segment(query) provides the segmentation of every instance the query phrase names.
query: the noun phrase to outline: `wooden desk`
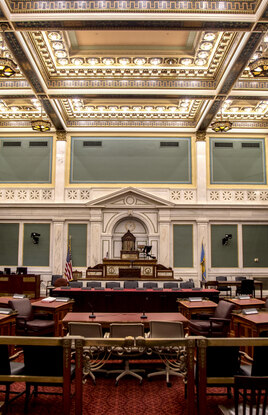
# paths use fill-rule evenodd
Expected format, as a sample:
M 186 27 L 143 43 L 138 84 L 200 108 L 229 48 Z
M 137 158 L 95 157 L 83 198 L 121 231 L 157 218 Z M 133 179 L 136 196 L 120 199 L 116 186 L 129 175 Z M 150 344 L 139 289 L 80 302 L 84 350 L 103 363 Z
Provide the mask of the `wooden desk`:
M 233 314 L 232 317 L 233 325 L 234 329 L 235 337 L 259 337 L 260 333 L 264 331 L 268 331 L 268 312 L 261 311 L 257 314 L 250 315 L 238 314 Z
M 95 318 L 90 318 L 90 313 L 69 313 L 64 317 L 62 322 L 65 330 L 67 330 L 68 324 L 70 322 L 82 322 L 86 323 L 90 322 L 102 324 L 103 328 L 109 328 L 110 323 L 144 323 L 145 328 L 149 328 L 149 323 L 151 320 L 164 321 L 182 322 L 186 329 L 188 324 L 188 319 L 180 313 L 146 313 L 147 318 L 145 319 L 141 318 L 142 313 L 94 313 Z
M 255 298 L 245 299 L 237 299 L 239 298 L 227 299 L 227 298 L 224 300 L 232 303 L 235 305 L 235 309 L 241 309 L 252 308 L 256 308 L 258 309 L 264 307 L 265 303 L 266 302 Z
M 15 336 L 16 320 L 16 314 L 15 312 L 13 313 L 8 315 L 2 314 L 0 314 L 0 336 Z
M 47 314 L 51 314 L 55 323 L 54 334 L 55 337 L 63 336 L 62 320 L 67 313 L 72 311 L 74 302 L 75 301 L 71 300 L 67 302 L 60 302 L 56 301 L 48 303 L 41 301 L 32 302 L 33 311 L 39 313 Z M 8 307 L 8 302 L 14 298 L 12 297 L 0 297 L 0 307 Z
M 219 297 L 219 291 L 206 289 L 201 290 L 183 289 L 178 290 L 164 289 L 155 290 L 151 289 L 144 290 L 128 289 L 119 290 L 107 289 L 95 289 L 89 290 L 78 288 L 71 288 L 61 287 L 53 290 L 50 294 L 56 297 L 63 296 L 73 298 L 75 302 L 73 309 L 76 312 L 89 312 L 93 310 L 96 312 L 144 312 L 177 312 L 177 299 L 189 297 L 209 297 L 210 300 L 217 302 Z
M 11 274 L 10 275 L 4 274 L 0 274 L 0 295 L 10 295 L 16 293 L 21 294 L 25 294 L 31 298 L 40 298 L 40 275 L 29 274 L 25 275 Z
M 241 313 L 232 315 L 232 325 L 235 337 L 259 337 L 261 332 L 268 331 L 268 312 L 261 311 L 257 314 L 249 315 L 245 315 Z M 249 356 L 253 357 L 253 348 L 247 346 L 242 348 Z
M 191 319 L 191 318 L 193 314 L 206 313 L 210 313 L 212 314 L 217 306 L 215 302 L 207 300 L 199 301 L 192 301 L 178 300 L 178 306 L 179 312 L 183 314 L 187 319 Z
M 60 302 L 56 301 L 49 303 L 41 301 L 37 301 L 32 303 L 33 310 L 36 312 L 40 313 L 51 314 L 55 323 L 54 330 L 54 336 L 56 337 L 63 336 L 63 328 L 62 321 L 66 314 L 71 312 L 72 310 L 74 301 L 72 300 L 71 300 L 67 302 Z
M 236 281 L 232 280 L 222 281 L 210 280 L 212 281 L 208 281 L 202 282 L 202 286 L 203 286 L 206 288 L 210 287 L 214 287 L 229 286 L 233 286 L 237 287 L 241 286 L 241 281 Z M 262 299 L 263 293 L 263 283 L 262 281 L 254 280 L 254 287 L 256 288 L 258 287 L 260 291 L 260 296 Z

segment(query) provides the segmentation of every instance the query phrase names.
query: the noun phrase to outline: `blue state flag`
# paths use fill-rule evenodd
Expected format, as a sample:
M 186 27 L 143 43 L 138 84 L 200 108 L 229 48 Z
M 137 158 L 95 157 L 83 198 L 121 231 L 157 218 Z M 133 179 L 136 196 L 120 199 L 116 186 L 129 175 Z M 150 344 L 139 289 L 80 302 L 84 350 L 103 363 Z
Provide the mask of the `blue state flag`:
M 203 243 L 202 241 L 201 256 L 200 261 L 202 272 L 202 281 L 206 281 L 206 269 L 205 252 Z

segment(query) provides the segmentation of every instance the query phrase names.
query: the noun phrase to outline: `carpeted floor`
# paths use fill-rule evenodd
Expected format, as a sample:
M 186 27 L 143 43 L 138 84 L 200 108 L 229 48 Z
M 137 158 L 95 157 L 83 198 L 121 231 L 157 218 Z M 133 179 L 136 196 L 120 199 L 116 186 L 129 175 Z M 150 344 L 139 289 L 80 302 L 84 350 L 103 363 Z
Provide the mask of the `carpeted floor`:
M 95 387 L 89 379 L 84 386 L 83 395 L 83 415 L 181 415 L 185 414 L 186 403 L 184 396 L 184 385 L 182 379 L 172 377 L 172 387 L 167 387 L 163 377 L 155 378 L 150 381 L 144 380 L 141 386 L 139 381 L 131 377 L 127 377 L 121 380 L 116 387 L 114 377 L 111 376 L 107 378 L 100 378 L 99 376 Z M 29 415 L 62 415 L 61 397 L 54 395 L 40 395 L 36 398 L 32 398 L 29 409 Z M 208 400 L 209 405 L 207 415 L 219 415 L 218 404 L 228 402 L 227 398 L 223 397 L 209 397 Z M 16 400 L 10 405 L 8 414 L 17 415 L 23 414 L 24 395 Z M 72 399 L 72 406 L 71 415 L 74 415 L 74 399 Z M 10 387 L 14 390 L 18 390 L 19 386 L 14 384 Z M 0 401 L 4 398 L 0 393 Z M 51 391 L 51 388 L 46 389 Z

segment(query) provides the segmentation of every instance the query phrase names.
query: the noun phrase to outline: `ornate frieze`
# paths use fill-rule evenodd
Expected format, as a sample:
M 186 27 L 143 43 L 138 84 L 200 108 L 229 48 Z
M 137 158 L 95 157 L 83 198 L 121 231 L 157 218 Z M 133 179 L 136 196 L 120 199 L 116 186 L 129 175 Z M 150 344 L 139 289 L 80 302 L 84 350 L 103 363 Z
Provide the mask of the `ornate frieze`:
M 54 189 L 30 188 L 0 188 L 0 202 L 39 202 L 54 201 Z
M 234 204 L 240 203 L 253 204 L 268 204 L 268 190 L 262 190 L 240 189 L 217 189 L 213 190 L 207 190 L 207 203 Z

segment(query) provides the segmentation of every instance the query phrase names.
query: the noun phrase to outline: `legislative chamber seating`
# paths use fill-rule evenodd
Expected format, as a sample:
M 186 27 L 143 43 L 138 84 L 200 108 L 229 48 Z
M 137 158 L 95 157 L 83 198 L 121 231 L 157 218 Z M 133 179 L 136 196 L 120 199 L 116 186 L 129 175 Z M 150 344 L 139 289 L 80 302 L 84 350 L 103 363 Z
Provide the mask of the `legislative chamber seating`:
M 144 337 L 144 326 L 142 323 L 130 324 L 126 324 L 114 323 L 110 325 L 110 338 L 121 338 L 130 336 L 135 338 L 138 337 Z M 119 373 L 116 379 L 116 386 L 120 379 L 126 375 L 130 375 L 139 379 L 141 384 L 143 378 L 136 372 L 144 372 L 144 369 L 134 369 L 130 370 L 130 365 L 129 360 L 134 357 L 142 355 L 138 348 L 132 349 L 131 353 L 128 352 L 124 353 L 124 349 L 120 348 L 116 350 L 118 354 L 124 361 L 124 369 L 120 370 L 112 370 L 108 373 Z
M 138 288 L 138 281 L 124 281 L 124 288 L 127 289 L 134 289 Z
M 106 282 L 106 288 L 112 289 L 116 288 L 120 288 L 120 282 L 110 281 L 108 282 Z
M 82 281 L 70 281 L 69 283 L 70 287 L 77 288 L 82 288 L 83 284 Z
M 237 287 L 236 294 L 237 295 L 253 295 L 254 297 L 255 291 L 254 280 L 252 279 L 244 279 L 242 280 L 241 281 L 241 285 Z
M 226 284 L 227 285 L 221 285 L 216 288 L 221 292 L 225 292 L 227 295 L 231 296 L 232 295 L 232 291 L 231 287 Z M 216 281 L 227 281 L 227 277 L 225 276 L 217 276 L 216 279 Z
M 16 319 L 16 335 L 26 335 L 30 336 L 32 335 L 39 336 L 52 335 L 53 337 L 55 321 L 46 319 L 41 315 L 34 315 L 32 306 L 30 300 L 27 298 L 23 298 L 21 299 L 14 299 L 10 300 L 8 304 L 11 308 L 17 312 Z
M 97 288 L 101 287 L 101 282 L 95 281 L 89 281 L 91 282 L 87 282 L 86 286 L 89 288 Z
M 173 289 L 173 288 L 177 289 L 178 287 L 178 283 L 176 282 L 164 282 L 163 284 L 163 288 L 166 289 Z
M 189 331 L 191 335 L 203 336 L 208 337 L 226 337 L 228 333 L 231 319 L 231 313 L 234 308 L 234 304 L 223 300 L 220 300 L 217 306 L 213 315 L 201 314 L 196 316 L 197 318 L 189 321 Z
M 150 289 L 158 288 L 158 283 L 156 282 L 146 282 L 144 283 L 143 284 L 143 288 Z
M 160 375 L 165 375 L 166 379 L 167 386 L 171 386 L 170 377 L 172 375 L 182 377 L 181 368 L 181 363 L 174 360 L 178 360 L 178 353 L 185 362 L 185 349 L 178 349 L 173 352 L 171 352 L 169 348 L 163 348 L 159 351 L 158 355 L 165 365 L 165 369 L 163 370 L 153 372 L 148 374 L 147 377 L 149 378 Z M 184 337 L 184 332 L 183 323 L 179 322 L 159 321 L 150 321 L 149 328 L 150 326 L 149 337 L 154 338 L 179 338 Z
M 8 375 L 12 376 L 17 375 L 24 375 L 25 366 L 23 362 L 12 361 L 18 356 L 19 352 L 12 356 L 9 355 L 8 345 L 4 344 L 0 344 L 0 375 Z M 24 391 L 20 393 L 18 392 L 11 392 L 16 395 L 10 400 L 10 390 L 11 380 L 6 382 L 0 382 L 0 385 L 3 385 L 5 388 L 5 398 L 4 402 L 5 408 L 6 413 L 10 402 L 22 395 Z

